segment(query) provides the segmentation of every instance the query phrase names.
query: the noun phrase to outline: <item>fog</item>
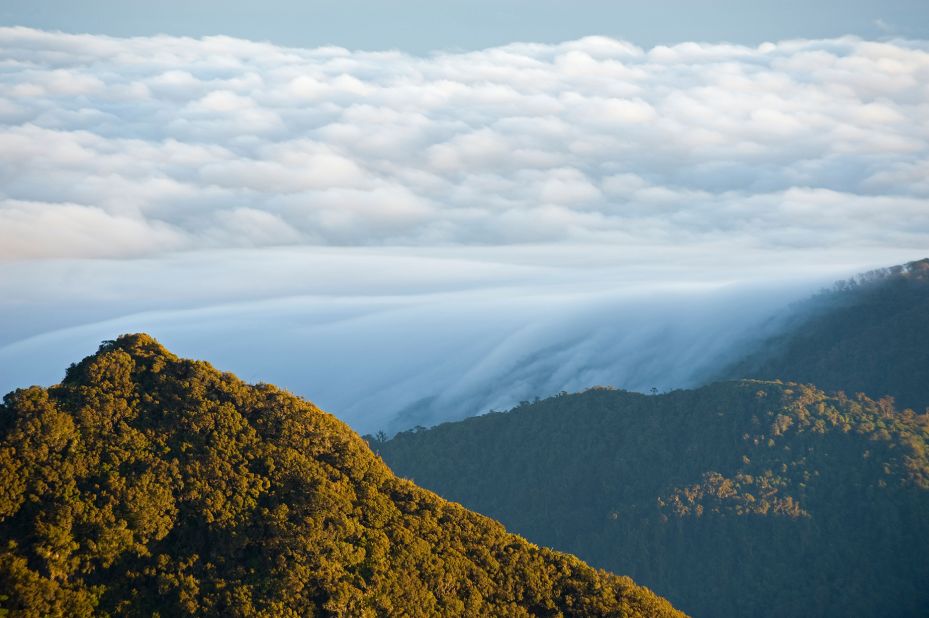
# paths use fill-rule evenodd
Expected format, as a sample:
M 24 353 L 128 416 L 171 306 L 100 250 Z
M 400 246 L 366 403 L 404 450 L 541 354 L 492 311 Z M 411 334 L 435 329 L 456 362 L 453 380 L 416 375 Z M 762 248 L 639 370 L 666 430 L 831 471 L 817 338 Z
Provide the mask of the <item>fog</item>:
M 786 306 L 838 278 L 868 267 L 848 255 L 799 254 L 791 264 L 763 251 L 730 264 L 667 248 L 626 252 L 586 247 L 523 247 L 431 250 L 288 249 L 186 254 L 155 261 L 35 261 L 7 265 L 1 285 L 0 389 L 58 382 L 68 364 L 93 352 L 101 341 L 128 332 L 149 332 L 179 355 L 204 359 L 251 382 L 271 382 L 306 397 L 363 432 L 391 432 L 505 408 L 534 397 L 605 384 L 645 392 L 698 385 L 749 343 L 775 328 Z M 21 282 L 38 277 L 49 284 L 29 289 Z M 884 259 L 904 261 L 907 256 L 888 254 Z

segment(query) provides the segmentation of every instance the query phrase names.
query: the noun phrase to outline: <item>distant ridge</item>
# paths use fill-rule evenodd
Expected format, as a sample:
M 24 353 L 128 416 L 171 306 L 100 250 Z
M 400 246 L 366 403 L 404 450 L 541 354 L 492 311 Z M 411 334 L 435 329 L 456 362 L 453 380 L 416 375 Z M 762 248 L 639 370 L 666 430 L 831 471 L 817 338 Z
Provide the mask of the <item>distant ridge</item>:
M 842 281 L 799 306 L 790 324 L 777 336 L 759 343 L 751 353 L 721 373 L 720 378 L 782 379 L 814 384 L 829 391 L 863 392 L 872 397 L 893 396 L 899 408 L 911 408 L 921 413 L 929 407 L 929 258 L 902 265 L 868 272 L 846 281 Z
M 99 352 L 72 366 L 60 386 L 20 389 L 6 396 L 0 410 L 0 615 L 23 616 L 335 616 L 358 617 L 393 616 L 682 616 L 669 603 L 628 579 L 592 569 L 573 557 L 535 546 L 487 519 L 394 476 L 349 427 L 303 400 L 268 385 L 251 386 L 202 362 L 179 359 L 146 335 L 128 335 L 102 345 Z
M 814 387 L 791 383 L 745 380 L 651 396 L 602 388 L 558 397 L 425 430 L 405 432 L 388 441 L 372 441 L 376 450 L 398 474 L 498 520 L 531 540 L 574 553 L 597 566 L 625 573 L 662 593 L 677 606 L 698 617 L 821 617 L 926 616 L 929 606 L 929 415 L 895 409 L 891 400 L 828 394 Z

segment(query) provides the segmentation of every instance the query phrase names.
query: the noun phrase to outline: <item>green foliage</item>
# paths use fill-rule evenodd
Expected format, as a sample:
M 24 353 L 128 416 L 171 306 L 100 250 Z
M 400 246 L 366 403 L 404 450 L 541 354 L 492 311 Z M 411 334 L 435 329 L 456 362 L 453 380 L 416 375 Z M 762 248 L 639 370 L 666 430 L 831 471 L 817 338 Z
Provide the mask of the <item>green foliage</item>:
M 899 407 L 925 411 L 929 403 L 929 258 L 901 266 L 866 273 L 852 280 L 837 283 L 833 289 L 822 293 L 797 308 L 795 318 L 781 334 L 758 345 L 756 351 L 723 372 L 723 378 L 781 379 L 814 384 L 828 391 L 844 390 L 848 393 L 864 392 L 876 397 L 893 396 Z
M 0 420 L 0 615 L 23 616 L 160 615 L 271 616 L 679 616 L 665 601 L 627 579 L 591 569 L 573 557 L 541 548 L 507 532 L 498 524 L 398 478 L 344 424 L 309 403 L 268 385 L 251 386 L 204 363 L 178 359 L 146 335 L 134 335 L 103 343 L 99 353 L 71 367 L 61 386 L 18 390 L 4 397 Z
M 700 616 L 925 616 L 929 604 L 929 415 L 896 410 L 891 401 L 828 395 L 813 387 L 781 382 L 740 381 L 654 396 L 598 388 L 418 432 L 405 432 L 376 447 L 395 472 L 496 519 L 531 540 L 577 554 L 594 565 L 626 574 L 662 593 L 678 607 Z

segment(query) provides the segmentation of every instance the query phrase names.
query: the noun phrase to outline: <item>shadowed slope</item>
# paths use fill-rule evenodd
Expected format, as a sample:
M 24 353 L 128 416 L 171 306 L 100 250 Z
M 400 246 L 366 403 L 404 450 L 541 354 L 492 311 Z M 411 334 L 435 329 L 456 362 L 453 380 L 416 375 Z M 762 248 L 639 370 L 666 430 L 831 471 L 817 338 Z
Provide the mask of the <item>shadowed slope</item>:
M 551 398 L 504 413 L 494 413 L 421 431 L 404 432 L 389 441 L 372 444 L 397 473 L 498 520 L 531 540 L 577 554 L 594 565 L 625 573 L 660 591 L 677 606 L 698 616 L 924 616 L 929 604 L 929 416 L 895 410 L 890 400 L 832 397 L 813 387 L 775 382 L 742 381 L 655 396 L 603 389 Z
M 893 396 L 899 408 L 911 408 L 921 413 L 929 407 L 929 258 L 899 266 L 867 273 L 848 281 L 839 282 L 833 289 L 819 294 L 796 308 L 797 314 L 782 334 L 761 343 L 749 356 L 723 372 L 723 378 L 783 379 L 815 384 L 826 391 L 844 390 L 850 394 L 862 392 L 874 397 Z

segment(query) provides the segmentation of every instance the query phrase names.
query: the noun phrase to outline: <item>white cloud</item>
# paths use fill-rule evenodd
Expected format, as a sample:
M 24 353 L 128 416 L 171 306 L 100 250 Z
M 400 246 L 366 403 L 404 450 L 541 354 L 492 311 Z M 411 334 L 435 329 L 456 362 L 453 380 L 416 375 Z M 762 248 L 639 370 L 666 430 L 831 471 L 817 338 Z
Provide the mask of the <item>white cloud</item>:
M 429 422 L 560 390 L 610 383 L 637 388 L 691 384 L 716 356 L 730 353 L 738 335 L 800 291 L 780 283 L 798 276 L 824 278 L 925 256 L 929 239 L 929 45 L 910 41 L 871 42 L 850 38 L 769 43 L 756 47 L 691 43 L 645 50 L 610 38 L 590 37 L 557 45 L 522 43 L 474 52 L 411 56 L 398 52 L 355 52 L 339 48 L 296 49 L 223 37 L 196 39 L 164 36 L 123 39 L 0 27 L 0 387 L 56 379 L 66 364 L 101 340 L 129 330 L 149 330 L 179 351 L 314 397 L 364 430 Z M 763 291 L 726 286 L 773 280 Z
M 688 43 L 648 50 L 600 36 L 555 45 L 517 44 L 482 51 L 414 57 L 397 52 L 353 52 L 338 48 L 294 49 L 224 37 L 197 39 L 164 36 L 127 39 L 2 28 L 0 42 L 5 69 L 0 78 L 0 216 L 5 221 L 43 221 L 29 232 L 30 243 L 13 242 L 10 223 L 0 232 L 4 258 L 156 255 L 167 250 L 285 244 L 410 245 L 549 242 L 634 241 L 643 244 L 711 242 L 724 238 L 769 246 L 850 246 L 861 242 L 929 247 L 924 170 L 929 163 L 929 46 L 911 41 L 871 42 L 853 38 L 767 43 L 758 47 Z M 169 235 L 172 242 L 117 242 L 112 222 Z M 815 233 L 796 233 L 801 214 L 818 224 Z M 256 234 L 242 233 L 245 220 L 255 222 Z M 826 208 L 822 195 L 838 196 Z M 89 221 L 102 221 L 97 234 Z
M 66 203 L 25 202 L 13 200 L 0 200 L 0 259 L 23 258 L 68 257 L 74 255 L 102 257 L 115 253 L 128 256 L 137 256 L 176 249 L 187 241 L 180 232 L 160 222 L 109 213 L 97 207 Z M 47 234 L 50 229 L 55 231 L 54 236 Z

